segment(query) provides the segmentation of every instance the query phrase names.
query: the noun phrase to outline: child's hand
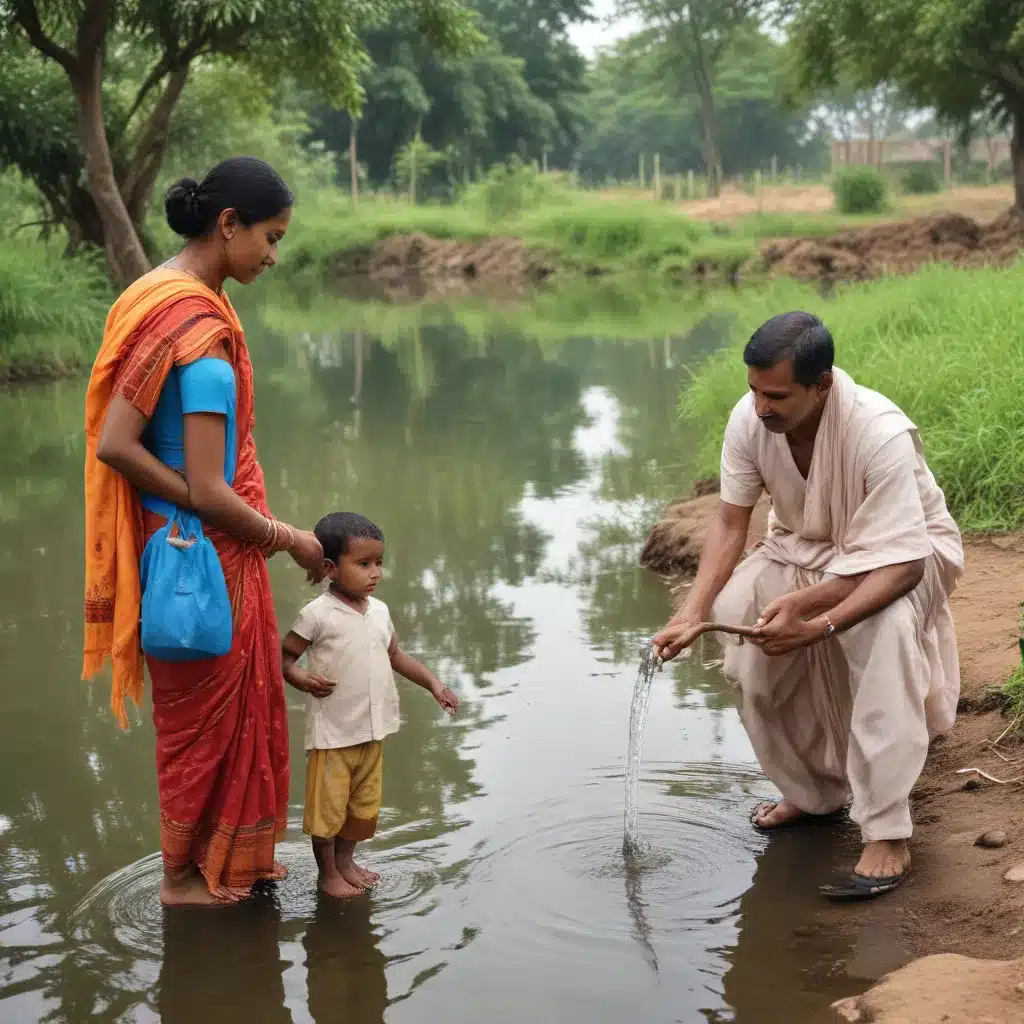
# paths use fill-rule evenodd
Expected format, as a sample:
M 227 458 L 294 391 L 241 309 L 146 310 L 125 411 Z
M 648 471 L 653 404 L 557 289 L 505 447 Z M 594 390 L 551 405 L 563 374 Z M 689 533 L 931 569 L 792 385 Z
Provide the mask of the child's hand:
M 446 713 L 453 716 L 459 708 L 459 701 L 456 695 L 446 686 L 433 687 L 431 691 L 434 698 Z
M 296 688 L 317 698 L 324 698 L 332 693 L 336 683 L 319 674 L 304 673 L 301 677 L 290 680 Z

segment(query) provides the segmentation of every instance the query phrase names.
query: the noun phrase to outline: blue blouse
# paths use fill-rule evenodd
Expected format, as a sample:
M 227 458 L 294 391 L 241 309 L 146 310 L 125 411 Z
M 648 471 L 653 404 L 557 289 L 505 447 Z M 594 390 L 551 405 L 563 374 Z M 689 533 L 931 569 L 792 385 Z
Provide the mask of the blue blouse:
M 233 483 L 237 455 L 236 412 L 236 385 L 233 367 L 224 359 L 207 357 L 184 366 L 173 367 L 162 390 L 152 417 L 142 436 L 143 445 L 165 464 L 175 470 L 184 471 L 184 415 L 192 413 L 212 413 L 225 415 L 225 442 L 224 477 L 229 486 Z M 143 492 L 140 496 L 143 507 L 167 518 L 174 514 L 175 506 L 153 495 Z

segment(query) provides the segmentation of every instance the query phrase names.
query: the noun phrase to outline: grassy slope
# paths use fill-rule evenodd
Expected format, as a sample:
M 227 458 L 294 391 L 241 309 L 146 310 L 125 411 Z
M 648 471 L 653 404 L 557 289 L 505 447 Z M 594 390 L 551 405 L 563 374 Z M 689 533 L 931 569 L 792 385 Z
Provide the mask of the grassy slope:
M 89 363 L 98 347 L 105 315 L 114 296 L 98 255 L 64 259 L 59 247 L 24 237 L 0 247 L 0 379 L 57 374 Z
M 880 390 L 902 407 L 920 429 L 930 465 L 960 526 L 969 531 L 1024 529 L 1024 404 L 1020 397 L 1024 380 L 1024 308 L 1020 301 L 1024 267 L 964 272 L 937 266 L 916 275 L 845 287 L 827 301 L 811 288 L 782 280 L 765 289 L 715 296 L 711 306 L 734 318 L 729 344 L 697 370 L 682 399 L 684 414 L 708 429 L 701 460 L 703 471 L 716 472 L 720 435 L 730 410 L 747 385 L 740 353 L 747 337 L 769 316 L 788 309 L 805 308 L 822 315 L 836 337 L 838 363 L 862 384 Z

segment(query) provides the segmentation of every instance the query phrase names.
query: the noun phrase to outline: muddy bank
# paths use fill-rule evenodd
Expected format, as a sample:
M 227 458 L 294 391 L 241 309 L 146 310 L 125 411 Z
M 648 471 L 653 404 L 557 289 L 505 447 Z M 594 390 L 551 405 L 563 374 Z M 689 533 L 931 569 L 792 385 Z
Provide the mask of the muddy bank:
M 387 236 L 371 246 L 346 251 L 340 254 L 332 269 L 334 274 L 341 279 L 359 278 L 384 291 L 408 291 L 411 298 L 460 294 L 495 287 L 505 292 L 543 281 L 555 272 L 555 263 L 550 257 L 527 246 L 519 238 L 497 237 L 475 241 L 440 239 L 421 234 Z
M 1003 266 L 1013 262 L 1024 243 L 1024 216 L 1013 209 L 987 225 L 961 215 L 950 213 L 880 225 L 870 228 L 846 231 L 827 238 L 803 238 L 776 240 L 763 245 L 760 258 L 752 263 L 751 270 L 811 280 L 864 280 L 890 274 L 911 273 L 932 262 L 943 262 L 962 267 Z
M 1024 940 L 1024 882 L 1004 881 L 1004 874 L 1024 862 L 1024 823 L 1020 816 L 1021 786 L 998 783 L 975 773 L 960 774 L 961 769 L 976 768 L 1003 782 L 1024 776 L 1024 745 L 1013 739 L 992 745 L 1008 725 L 992 688 L 1004 683 L 1020 660 L 1018 637 L 1019 602 L 1024 595 L 1024 534 L 997 537 L 970 537 L 965 540 L 966 571 L 951 601 L 961 657 L 961 697 L 957 724 L 950 734 L 935 740 L 912 799 L 915 827 L 912 845 L 914 872 L 904 887 L 881 899 L 840 909 L 822 907 L 823 917 L 841 919 L 846 928 L 882 926 L 896 931 L 906 952 L 914 957 L 949 952 L 989 960 L 1003 958 Z M 700 549 L 719 499 L 714 493 L 673 504 L 651 530 L 641 561 L 671 584 L 673 605 L 679 606 L 697 565 Z M 938 1022 L 944 1018 L 924 1012 L 909 1015 L 899 1010 L 899 987 L 872 991 L 861 1021 Z M 1005 993 L 997 994 L 986 979 L 997 976 L 987 970 L 949 972 L 948 984 L 967 985 L 965 1007 L 992 996 L 991 1007 L 1001 1007 Z M 767 524 L 767 500 L 759 504 L 748 541 L 753 545 Z M 975 845 L 979 837 L 992 829 L 1006 833 L 1004 843 L 996 849 Z M 948 996 L 948 1021 L 982 1021 L 986 1016 L 955 1016 L 953 995 Z M 1007 1016 L 991 1010 L 993 1021 L 1024 1021 L 1024 1016 Z M 915 963 L 911 989 L 918 986 L 922 968 Z M 1024 995 L 1014 992 L 1024 1012 Z

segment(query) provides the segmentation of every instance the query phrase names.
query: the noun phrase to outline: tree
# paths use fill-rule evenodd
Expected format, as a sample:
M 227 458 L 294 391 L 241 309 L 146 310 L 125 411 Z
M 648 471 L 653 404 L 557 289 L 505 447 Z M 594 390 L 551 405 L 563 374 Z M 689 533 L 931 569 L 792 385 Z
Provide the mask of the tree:
M 662 169 L 667 175 L 694 169 L 702 164 L 701 133 L 697 100 L 691 93 L 681 101 L 665 91 L 656 59 L 636 56 L 628 39 L 617 48 L 600 54 L 589 76 L 590 91 L 585 108 L 587 123 L 578 151 L 579 173 L 587 180 L 598 184 L 609 177 L 621 179 L 635 175 L 639 154 L 660 153 Z M 764 33 L 751 31 L 736 39 L 719 66 L 715 93 L 716 139 L 723 168 L 728 173 L 767 167 L 774 156 L 779 166 L 800 165 L 807 169 L 822 167 L 825 150 L 820 132 L 810 127 L 808 104 L 789 102 L 782 92 L 787 55 L 786 48 Z
M 369 60 L 358 33 L 399 11 L 410 13 L 425 37 L 444 51 L 456 52 L 476 44 L 480 38 L 469 14 L 456 0 L 269 0 L 19 0 L 0 0 L 0 42 L 5 56 L 23 53 L 26 46 L 63 72 L 71 94 L 84 174 L 114 282 L 123 287 L 150 268 L 139 231 L 168 143 L 169 125 L 194 63 L 209 58 L 224 58 L 247 65 L 255 79 L 267 84 L 290 74 L 331 102 L 356 109 L 362 96 L 359 80 Z M 125 111 L 124 151 L 117 154 L 111 144 L 106 114 L 108 50 L 116 61 L 125 52 L 141 62 L 137 88 Z
M 420 131 L 424 140 L 438 150 L 452 153 L 452 169 L 467 175 L 513 156 L 541 160 L 546 149 L 555 162 L 567 166 L 578 141 L 583 122 L 583 98 L 587 92 L 585 60 L 566 35 L 569 24 L 587 18 L 586 5 L 573 0 L 473 0 L 488 42 L 468 55 L 452 57 L 424 44 L 414 24 L 397 18 L 366 36 L 366 45 L 374 64 L 364 80 L 366 107 L 357 129 L 359 159 L 365 162 L 372 182 L 388 181 L 398 152 Z M 347 112 L 321 106 L 314 111 L 314 137 L 323 139 L 338 156 L 348 151 L 352 122 Z
M 701 133 L 701 149 L 712 196 L 719 194 L 722 178 L 722 165 L 717 136 L 715 101 L 716 78 L 721 64 L 738 33 L 756 27 L 767 0 L 616 0 L 619 16 L 640 18 L 645 28 L 632 39 L 633 51 L 647 58 L 656 67 L 661 81 L 673 89 L 680 98 L 690 94 L 696 97 Z
M 798 62 L 801 85 L 808 91 L 834 86 L 845 72 L 853 75 L 857 85 L 869 87 L 888 80 L 899 86 L 913 103 L 935 109 L 940 118 L 966 126 L 979 112 L 1011 128 L 1016 207 L 1024 210 L 1024 0 L 788 0 L 786 12 Z

